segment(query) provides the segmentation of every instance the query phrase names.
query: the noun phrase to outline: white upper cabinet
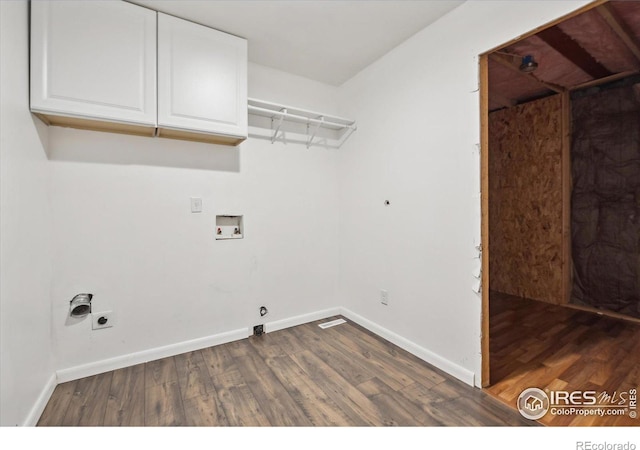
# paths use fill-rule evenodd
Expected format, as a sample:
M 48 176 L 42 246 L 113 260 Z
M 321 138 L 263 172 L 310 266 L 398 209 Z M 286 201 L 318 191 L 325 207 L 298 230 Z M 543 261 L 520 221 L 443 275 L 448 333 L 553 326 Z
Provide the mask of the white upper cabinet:
M 237 143 L 247 137 L 247 40 L 158 12 L 158 130 L 160 136 L 189 138 L 187 133 L 174 133 L 174 130 L 185 130 L 193 132 L 220 135 L 227 139 L 229 143 Z
M 31 110 L 51 123 L 90 128 L 107 129 L 108 125 L 91 126 L 96 120 L 144 126 L 153 136 L 156 124 L 156 12 L 130 3 L 117 1 L 58 1 L 32 1 L 31 44 Z M 127 129 L 126 125 L 119 131 L 134 132 L 135 126 Z
M 247 137 L 247 40 L 123 1 L 31 1 L 31 110 L 49 124 L 81 128 L 237 145 Z

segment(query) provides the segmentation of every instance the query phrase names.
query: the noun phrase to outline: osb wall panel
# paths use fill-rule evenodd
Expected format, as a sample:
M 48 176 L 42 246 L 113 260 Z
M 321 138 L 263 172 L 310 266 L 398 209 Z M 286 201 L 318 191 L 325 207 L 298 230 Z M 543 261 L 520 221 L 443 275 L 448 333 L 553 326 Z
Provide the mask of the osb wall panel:
M 562 236 L 563 227 L 562 212 L 562 107 L 560 94 L 492 113 L 489 117 L 489 199 L 490 289 L 512 295 L 558 304 L 563 303 Z

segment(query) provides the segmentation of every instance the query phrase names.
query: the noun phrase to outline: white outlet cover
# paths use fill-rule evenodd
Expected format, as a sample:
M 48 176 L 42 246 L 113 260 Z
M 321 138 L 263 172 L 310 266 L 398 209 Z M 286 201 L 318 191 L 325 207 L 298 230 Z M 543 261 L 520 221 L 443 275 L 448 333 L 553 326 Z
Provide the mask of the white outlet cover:
M 115 314 L 111 311 L 102 311 L 104 312 L 93 313 L 91 314 L 92 318 L 92 330 L 96 330 L 101 329 L 113 327 L 115 325 L 116 319 Z M 101 317 L 107 318 L 107 323 L 101 324 L 98 322 Z
M 202 198 L 198 197 L 191 197 L 190 201 L 191 205 L 191 212 L 194 213 L 198 213 L 202 212 Z
M 388 292 L 389 291 L 381 289 L 383 290 L 380 290 L 380 298 L 381 304 L 386 305 L 388 305 L 389 295 L 388 297 Z

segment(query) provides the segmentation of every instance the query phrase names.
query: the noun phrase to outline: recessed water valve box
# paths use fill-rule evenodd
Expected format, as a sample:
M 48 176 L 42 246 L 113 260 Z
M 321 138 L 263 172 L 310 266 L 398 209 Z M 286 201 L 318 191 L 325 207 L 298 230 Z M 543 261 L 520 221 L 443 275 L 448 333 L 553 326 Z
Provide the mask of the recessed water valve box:
M 244 234 L 243 229 L 243 216 L 221 215 L 216 215 L 216 221 L 215 236 L 216 240 L 235 239 L 242 239 Z

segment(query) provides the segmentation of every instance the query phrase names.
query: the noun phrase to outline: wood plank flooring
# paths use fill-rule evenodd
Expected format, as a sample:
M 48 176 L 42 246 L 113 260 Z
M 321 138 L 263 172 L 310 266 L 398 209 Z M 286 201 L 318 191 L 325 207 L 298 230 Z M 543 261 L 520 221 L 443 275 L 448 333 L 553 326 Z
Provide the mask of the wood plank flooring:
M 640 324 L 559 306 L 492 292 L 490 302 L 490 329 L 491 385 L 486 391 L 515 409 L 519 393 L 530 387 L 553 390 L 592 390 L 611 393 L 640 388 Z M 597 417 L 573 415 L 556 417 L 548 413 L 539 421 L 546 425 L 597 426 L 640 426 L 640 420 L 624 416 Z
M 423 426 L 536 425 L 482 391 L 464 384 L 351 322 L 322 330 L 316 325 L 331 318 L 247 339 L 146 363 L 58 385 L 39 421 L 38 426 L 88 425 L 93 426 Z

